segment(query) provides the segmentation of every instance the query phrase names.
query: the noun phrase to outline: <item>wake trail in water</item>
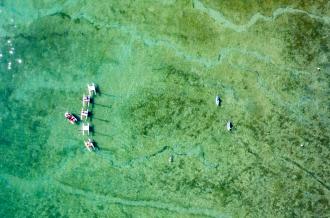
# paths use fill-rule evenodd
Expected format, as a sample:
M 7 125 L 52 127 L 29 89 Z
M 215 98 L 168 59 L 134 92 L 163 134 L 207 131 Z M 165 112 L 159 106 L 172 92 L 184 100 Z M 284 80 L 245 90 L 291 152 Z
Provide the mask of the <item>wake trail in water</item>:
M 308 16 L 313 19 L 317 20 L 324 23 L 329 24 L 330 22 L 330 17 L 326 16 L 318 16 L 307 12 L 303 10 L 291 8 L 289 7 L 283 8 L 279 8 L 274 11 L 270 17 L 265 16 L 260 13 L 258 13 L 254 14 L 251 18 L 246 24 L 240 25 L 236 24 L 229 20 L 220 12 L 216 10 L 207 7 L 203 5 L 203 3 L 198 0 L 193 0 L 193 2 L 194 8 L 200 11 L 205 13 L 212 18 L 219 24 L 236 32 L 243 32 L 247 31 L 250 27 L 256 24 L 259 20 L 267 22 L 271 22 L 276 20 L 279 17 L 285 14 L 304 14 Z
M 203 150 L 201 146 L 198 146 L 194 148 L 188 149 L 184 151 L 179 151 L 176 149 L 172 147 L 168 146 L 165 146 L 153 153 L 147 155 L 134 158 L 133 158 L 129 160 L 120 162 L 121 161 L 116 160 L 115 156 L 109 151 L 102 150 L 102 151 L 96 153 L 97 156 L 110 164 L 112 167 L 117 168 L 130 168 L 134 166 L 135 165 L 142 164 L 149 161 L 153 158 L 166 154 L 166 151 L 172 150 L 172 154 L 176 156 L 182 156 L 193 157 L 195 158 L 203 164 L 206 168 L 211 170 L 216 169 L 218 169 L 219 165 L 219 163 L 215 163 L 208 161 Z
M 119 168 L 127 168 L 132 167 L 132 166 L 137 164 L 141 164 L 145 162 L 150 160 L 150 159 L 159 155 L 163 153 L 169 149 L 169 147 L 168 146 L 164 146 L 164 147 L 157 151 L 148 155 L 143 156 L 134 158 L 124 162 L 120 162 L 116 160 L 113 154 L 110 153 L 112 152 L 105 151 L 97 152 L 96 155 L 109 163 L 112 167 Z
M 305 168 L 295 161 L 287 157 L 284 157 L 281 159 L 285 160 L 285 161 L 290 163 L 296 167 L 303 171 L 309 176 L 316 181 L 325 188 L 329 191 L 330 191 L 330 186 L 320 179 L 316 174 L 316 173 L 310 171 Z
M 133 40 L 143 42 L 146 46 L 155 47 L 163 47 L 169 50 L 177 56 L 189 62 L 195 63 L 205 67 L 211 69 L 223 64 L 226 60 L 231 66 L 235 65 L 230 63 L 232 59 L 236 60 L 237 59 L 232 57 L 237 54 L 247 58 L 252 59 L 268 64 L 271 64 L 272 66 L 282 70 L 286 70 L 297 71 L 297 69 L 293 69 L 289 67 L 275 64 L 271 56 L 257 51 L 244 49 L 245 48 L 226 47 L 220 48 L 215 57 L 203 57 L 190 54 L 185 51 L 185 49 L 167 39 L 154 39 L 145 34 L 143 34 L 135 28 L 131 26 L 126 26 L 116 23 L 110 24 L 94 18 L 85 14 L 77 14 L 71 16 L 71 20 L 80 19 L 84 20 L 97 28 L 104 28 L 108 30 L 116 29 L 131 36 Z M 300 70 L 300 73 L 310 73 Z M 277 10 L 273 13 L 278 14 Z M 328 21 L 330 18 L 327 18 Z
M 232 56 L 236 54 L 241 55 L 245 57 L 251 58 L 264 63 L 273 65 L 275 67 L 281 69 L 292 70 L 296 70 L 288 67 L 275 64 L 270 56 L 256 51 L 243 49 L 244 48 L 227 47 L 219 49 L 216 57 L 203 57 L 189 54 L 182 48 L 178 44 L 173 43 L 169 40 L 163 39 L 153 39 L 142 33 L 138 31 L 135 27 L 122 25 L 118 23 L 110 23 L 99 20 L 81 12 L 73 15 L 66 14 L 60 11 L 50 11 L 53 13 L 43 13 L 44 16 L 60 16 L 73 21 L 78 20 L 84 20 L 98 30 L 102 28 L 102 29 L 111 30 L 115 29 L 129 35 L 133 41 L 138 41 L 143 43 L 147 46 L 154 47 L 163 47 L 170 50 L 172 52 L 177 56 L 187 61 L 195 63 L 210 69 L 218 66 L 222 64 L 226 61 L 229 62 L 229 65 L 234 66 L 234 64 L 231 64 L 231 59 L 237 59 Z M 15 37 L 20 37 L 28 39 L 33 36 L 19 34 Z M 200 6 L 203 10 L 204 7 L 201 2 L 199 5 L 197 0 L 196 5 L 197 10 Z M 278 9 L 274 13 L 277 17 L 280 14 Z M 213 13 L 219 13 L 218 11 Z M 330 18 L 326 18 L 327 21 Z M 39 40 L 36 37 L 35 40 Z
M 28 195 L 32 192 L 38 191 L 42 187 L 47 187 L 58 188 L 65 192 L 70 194 L 82 196 L 89 200 L 97 201 L 103 203 L 114 204 L 122 206 L 137 207 L 141 207 L 159 209 L 181 214 L 188 214 L 204 216 L 209 217 L 219 218 L 224 217 L 229 217 L 228 215 L 212 209 L 207 208 L 189 207 L 180 206 L 177 204 L 173 204 L 159 201 L 145 200 L 131 200 L 123 198 L 114 197 L 109 195 L 105 195 L 88 191 L 73 187 L 60 181 L 55 180 L 50 177 L 45 177 L 39 178 L 35 180 L 27 180 L 19 178 L 14 176 L 8 175 L 0 175 L 0 179 L 12 186 L 17 188 Z
M 91 192 L 76 188 L 70 186 L 57 181 L 53 181 L 56 185 L 66 192 L 71 194 L 83 196 L 87 198 L 112 204 L 117 204 L 122 206 L 143 207 L 159 209 L 184 214 L 189 214 L 206 216 L 211 217 L 229 217 L 226 215 L 222 214 L 219 212 L 211 209 L 203 208 L 191 208 L 178 206 L 173 204 L 156 201 L 134 200 L 130 200 L 122 198 L 114 197 L 108 195 L 104 195 Z
M 205 153 L 200 145 L 199 145 L 195 147 L 187 150 L 185 151 L 178 151 L 177 146 L 173 148 L 173 153 L 178 156 L 183 156 L 194 157 L 198 159 L 207 169 L 218 169 L 219 165 L 219 163 L 215 163 L 208 161 L 205 157 Z

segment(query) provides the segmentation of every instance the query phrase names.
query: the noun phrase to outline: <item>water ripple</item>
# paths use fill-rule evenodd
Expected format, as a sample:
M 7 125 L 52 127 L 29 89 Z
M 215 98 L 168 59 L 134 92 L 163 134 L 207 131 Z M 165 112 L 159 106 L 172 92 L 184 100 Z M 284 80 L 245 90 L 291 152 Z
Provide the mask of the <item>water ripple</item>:
M 216 10 L 207 7 L 203 5 L 203 3 L 198 0 L 193 0 L 193 2 L 194 8 L 200 11 L 205 13 L 212 18 L 219 24 L 225 27 L 233 30 L 237 32 L 242 32 L 247 31 L 250 27 L 254 25 L 260 20 L 268 22 L 274 21 L 275 20 L 279 17 L 285 14 L 304 14 L 310 17 L 311 18 L 319 21 L 328 24 L 330 23 L 330 17 L 326 16 L 318 16 L 307 12 L 303 10 L 291 8 L 292 7 L 280 8 L 276 9 L 272 14 L 272 16 L 268 17 L 263 15 L 259 12 L 253 15 L 249 21 L 245 24 L 239 25 L 234 23 L 228 19 L 220 12 Z

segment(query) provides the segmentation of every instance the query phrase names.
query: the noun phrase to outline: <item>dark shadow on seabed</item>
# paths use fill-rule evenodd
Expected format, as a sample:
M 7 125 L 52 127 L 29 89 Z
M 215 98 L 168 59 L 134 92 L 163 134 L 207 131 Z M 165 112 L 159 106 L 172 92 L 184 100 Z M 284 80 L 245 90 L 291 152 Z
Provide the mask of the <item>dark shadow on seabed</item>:
M 112 106 L 103 105 L 103 104 L 94 103 L 93 105 L 95 105 L 108 108 L 112 108 Z
M 94 119 L 105 122 L 109 123 L 111 121 L 107 120 L 94 117 L 92 118 Z
M 93 136 L 97 135 L 109 137 L 113 137 L 112 136 L 101 132 L 96 131 L 94 125 L 93 128 Z
M 118 96 L 113 95 L 104 93 L 102 93 L 102 95 L 109 97 L 117 98 Z M 100 95 L 101 95 L 101 94 L 100 94 Z
M 96 151 L 100 150 L 100 148 L 98 144 L 95 140 L 92 140 L 94 146 Z
M 93 118 L 94 114 L 92 110 L 90 111 L 88 111 L 88 116 L 90 120 L 90 122 L 92 122 L 94 118 L 94 116 Z
M 88 115 L 90 122 L 93 122 L 94 119 L 97 120 L 109 123 L 111 121 L 103 119 L 95 117 L 94 116 L 94 112 L 92 111 L 88 111 Z
M 108 137 L 113 137 L 110 135 L 99 132 L 94 131 L 94 135 L 98 135 Z
M 96 92 L 99 96 L 106 95 L 104 96 L 109 96 L 109 94 L 103 93 L 99 87 L 100 86 L 96 85 Z
M 91 97 L 90 100 L 91 108 L 91 110 L 92 112 L 95 106 L 95 101 L 94 97 Z
M 72 113 L 72 114 L 77 120 L 76 124 L 80 125 L 79 124 L 83 121 L 79 118 L 81 117 L 75 113 Z
M 91 123 L 90 126 L 90 133 L 93 137 L 95 134 L 95 129 L 93 125 Z
M 104 96 L 102 95 L 109 97 L 114 97 L 114 98 L 118 97 L 118 96 L 106 93 L 103 93 L 97 85 L 96 90 L 96 91 L 99 96 Z

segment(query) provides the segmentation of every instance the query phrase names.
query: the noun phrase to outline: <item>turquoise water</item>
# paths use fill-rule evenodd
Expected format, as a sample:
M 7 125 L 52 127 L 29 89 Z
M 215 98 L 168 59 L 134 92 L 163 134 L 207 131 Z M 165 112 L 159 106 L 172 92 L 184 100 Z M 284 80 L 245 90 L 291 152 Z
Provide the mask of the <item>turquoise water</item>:
M 330 124 L 329 109 L 329 86 L 330 4 L 326 1 L 269 1 L 261 2 L 196 0 L 190 1 L 120 1 L 36 0 L 18 1 L 0 0 L 0 104 L 1 108 L 0 123 L 1 166 L 0 171 L 0 217 L 329 217 L 330 186 L 329 151 Z M 91 136 L 100 149 L 90 154 L 82 142 L 88 138 L 79 131 L 82 125 L 71 125 L 62 117 L 67 110 L 79 115 L 82 106 L 81 99 L 91 81 L 98 84 L 100 91 L 91 107 L 92 115 L 88 121 L 94 127 Z M 233 121 L 234 129 L 229 133 L 225 127 L 228 120 Z M 215 106 L 215 95 L 222 97 L 222 107 Z

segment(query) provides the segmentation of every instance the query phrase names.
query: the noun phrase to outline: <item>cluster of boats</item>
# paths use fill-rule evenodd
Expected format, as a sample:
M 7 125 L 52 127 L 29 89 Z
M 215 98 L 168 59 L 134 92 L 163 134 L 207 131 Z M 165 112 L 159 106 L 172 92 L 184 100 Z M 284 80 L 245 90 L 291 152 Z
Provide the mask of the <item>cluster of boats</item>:
M 80 118 L 81 121 L 86 121 L 90 113 L 88 109 L 89 105 L 91 102 L 92 97 L 95 93 L 96 96 L 96 86 L 93 82 L 92 84 L 87 84 L 89 95 L 83 95 L 82 104 L 83 104 L 83 108 L 81 109 Z M 69 112 L 66 112 L 64 115 L 67 120 L 72 124 L 78 124 L 78 118 L 73 114 Z M 88 138 L 85 142 L 84 140 L 84 144 L 87 150 L 91 152 L 91 151 L 95 150 L 95 143 L 92 139 Z M 90 129 L 90 127 L 89 123 L 85 124 L 83 123 L 81 131 L 82 131 L 83 135 L 84 135 L 86 131 L 89 136 Z
M 90 113 L 88 109 L 89 105 L 91 102 L 92 97 L 95 93 L 96 96 L 96 86 L 93 82 L 92 84 L 87 84 L 89 95 L 85 96 L 84 94 L 83 97 L 82 101 L 83 105 L 83 108 L 81 109 L 80 120 L 84 120 L 86 121 Z M 75 115 L 69 112 L 65 112 L 65 117 L 71 124 L 75 124 L 78 123 L 78 120 L 75 116 Z M 91 152 L 91 151 L 95 150 L 95 146 L 94 143 L 95 143 L 92 139 L 88 138 L 84 143 L 85 146 L 87 150 Z M 86 131 L 89 136 L 90 127 L 89 123 L 82 125 L 82 129 L 81 130 L 83 134 L 84 135 Z M 231 121 L 227 121 L 226 127 L 229 132 L 233 129 L 233 124 Z M 220 97 L 216 95 L 215 102 L 217 106 L 221 106 L 222 101 Z

